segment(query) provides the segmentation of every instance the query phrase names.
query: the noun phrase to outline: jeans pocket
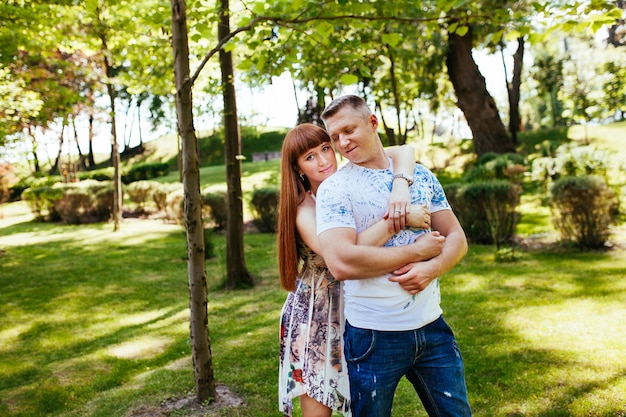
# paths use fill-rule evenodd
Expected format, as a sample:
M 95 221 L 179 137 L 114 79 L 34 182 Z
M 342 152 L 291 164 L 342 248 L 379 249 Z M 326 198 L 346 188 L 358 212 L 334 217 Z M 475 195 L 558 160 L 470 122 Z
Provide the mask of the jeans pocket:
M 345 353 L 347 362 L 357 363 L 364 360 L 373 352 L 376 339 L 374 330 L 357 328 L 351 326 L 347 323 L 345 333 Z

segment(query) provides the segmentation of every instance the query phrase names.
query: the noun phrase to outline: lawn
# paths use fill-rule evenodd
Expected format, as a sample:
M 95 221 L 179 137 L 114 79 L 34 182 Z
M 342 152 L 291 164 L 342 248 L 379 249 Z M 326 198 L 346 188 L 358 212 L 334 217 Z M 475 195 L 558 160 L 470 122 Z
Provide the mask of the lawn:
M 160 414 L 168 399 L 189 397 L 194 392 L 188 332 L 188 298 L 184 234 L 179 226 L 151 220 L 125 221 L 117 234 L 110 224 L 75 226 L 33 222 L 23 202 L 0 206 L 5 219 L 0 220 L 0 416 L 174 416 L 197 415 L 183 409 Z M 619 247 L 600 252 L 554 249 L 519 251 L 516 263 L 493 263 L 493 248 L 471 244 L 468 256 L 442 280 L 443 304 L 446 317 L 455 329 L 465 361 L 470 398 L 476 416 L 626 416 L 626 266 L 626 250 L 622 242 Z M 229 293 L 222 289 L 224 269 L 224 236 L 215 236 L 218 257 L 206 262 L 209 291 L 209 323 L 216 380 L 244 399 L 244 406 L 216 410 L 212 416 L 277 416 L 278 318 L 285 294 L 278 286 L 274 234 L 249 234 L 245 236 L 247 266 L 259 280 L 257 288 Z M 392 416 L 426 416 L 407 383 L 400 384 Z
M 186 239 L 181 226 L 157 220 L 124 220 L 118 233 L 107 223 L 78 226 L 35 222 L 24 202 L 0 204 L 0 417 L 151 417 L 166 416 L 277 417 L 278 319 L 286 293 L 279 288 L 274 234 L 247 233 L 245 237 L 246 265 L 259 282 L 252 290 L 224 291 L 225 236 L 214 234 L 215 258 L 206 261 L 209 296 L 209 325 L 216 382 L 243 400 L 243 405 L 228 407 L 176 407 L 178 400 L 193 397 L 194 385 L 190 355 Z M 467 257 L 441 280 L 443 313 L 455 331 L 466 363 L 467 384 L 475 417 L 626 417 L 626 225 L 617 226 L 608 249 L 589 253 L 547 244 L 554 236 L 549 209 L 540 205 L 538 195 L 524 195 L 520 206 L 521 218 L 516 231 L 524 245 L 516 250 L 515 262 L 494 263 L 494 247 L 471 244 Z M 245 219 L 251 219 L 248 199 L 254 187 L 278 184 L 279 161 L 242 164 Z M 394 402 L 393 417 L 426 416 L 408 382 L 402 380 Z M 224 167 L 201 167 L 202 189 L 224 189 Z M 590 130 L 592 138 L 623 157 L 623 145 L 607 138 L 624 138 L 612 129 L 598 139 L 599 130 Z M 177 171 L 158 181 L 178 182 Z M 581 140 L 581 131 L 573 131 L 572 140 Z

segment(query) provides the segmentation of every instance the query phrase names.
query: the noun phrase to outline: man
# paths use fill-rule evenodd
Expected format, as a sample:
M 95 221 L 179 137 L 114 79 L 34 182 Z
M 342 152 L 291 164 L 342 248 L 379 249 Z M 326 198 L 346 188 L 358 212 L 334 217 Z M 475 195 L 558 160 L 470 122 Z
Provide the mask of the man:
M 430 416 L 471 416 L 465 381 L 463 362 L 452 331 L 442 317 L 438 277 L 453 268 L 467 252 L 467 243 L 464 232 L 446 200 L 442 187 L 434 175 L 422 165 L 416 164 L 414 172 L 394 176 L 390 160 L 385 155 L 377 132 L 378 120 L 363 100 L 356 96 L 343 96 L 333 101 L 323 112 L 322 119 L 338 151 L 351 162 L 320 185 L 317 195 L 317 229 L 326 264 L 336 279 L 343 280 L 346 322 L 345 339 L 345 354 L 348 365 L 354 417 L 390 417 L 395 388 L 403 375 L 411 382 Z M 410 184 L 411 204 L 421 204 L 431 211 L 431 226 L 434 234 L 438 232 L 446 239 L 435 257 L 406 265 L 406 257 L 392 249 L 356 246 L 356 234 L 384 216 L 393 181 L 406 181 Z M 408 247 L 428 231 L 405 229 L 393 237 L 385 246 Z

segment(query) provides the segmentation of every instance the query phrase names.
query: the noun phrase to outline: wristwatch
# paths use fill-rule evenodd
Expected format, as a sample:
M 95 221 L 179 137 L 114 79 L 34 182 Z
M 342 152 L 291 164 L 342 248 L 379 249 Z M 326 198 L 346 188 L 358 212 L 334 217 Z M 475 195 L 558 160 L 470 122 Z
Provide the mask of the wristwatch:
M 394 174 L 393 176 L 393 180 L 400 178 L 406 180 L 408 184 L 409 188 L 414 182 L 415 181 L 411 178 L 403 174 Z

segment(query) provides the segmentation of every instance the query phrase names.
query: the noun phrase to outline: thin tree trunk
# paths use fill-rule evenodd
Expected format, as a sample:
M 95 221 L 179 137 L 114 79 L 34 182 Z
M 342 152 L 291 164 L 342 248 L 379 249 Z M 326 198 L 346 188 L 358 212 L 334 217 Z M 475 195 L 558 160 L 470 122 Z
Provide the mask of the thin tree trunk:
M 78 134 L 75 121 L 75 117 L 73 118 L 72 119 L 72 125 L 76 147 L 78 152 L 80 170 L 85 171 L 87 167 L 86 166 L 86 161 L 85 163 L 86 158 L 81 149 L 79 141 Z
M 514 55 L 514 62 L 512 82 L 508 89 L 509 95 L 509 105 L 510 109 L 509 124 L 509 128 L 514 144 L 518 144 L 517 134 L 520 130 L 521 119 L 519 111 L 520 92 L 521 82 L 521 75 L 523 66 L 524 46 L 524 41 L 523 37 L 518 37 L 518 47 Z
M 37 154 L 38 144 L 36 137 L 32 130 L 32 126 L 29 126 L 28 129 L 30 138 L 31 138 L 33 161 L 33 170 L 35 174 L 39 174 L 41 173 L 41 169 L 39 159 Z
M 387 47 L 388 55 L 390 62 L 390 67 L 389 71 L 392 88 L 392 92 L 396 114 L 396 121 L 398 130 L 398 134 L 399 138 L 402 138 L 401 124 L 400 109 L 400 102 L 395 71 L 395 62 L 393 54 L 391 48 Z M 392 146 L 397 145 L 395 135 L 392 135 L 389 139 L 389 145 Z M 402 140 L 400 140 L 398 144 L 403 145 Z
M 226 266 L 227 270 L 226 289 L 244 288 L 254 286 L 254 279 L 248 270 L 244 259 L 243 224 L 243 211 L 241 181 L 241 144 L 237 113 L 232 56 L 233 55 L 222 48 L 219 52 L 219 56 L 222 78 L 222 89 L 224 104 L 225 160 L 227 183 L 227 202 L 228 206 L 226 246 Z M 219 40 L 229 35 L 230 30 L 229 19 L 229 0 L 220 0 L 220 17 L 218 27 L 218 36 Z
M 90 111 L 88 122 L 89 126 L 88 148 L 88 155 L 89 167 L 92 168 L 95 166 L 95 162 L 93 146 L 94 130 L 93 126 L 94 124 L 93 106 Z
M 114 175 L 112 179 L 113 183 L 113 209 L 112 218 L 114 225 L 114 231 L 119 231 L 121 221 L 122 201 L 121 176 L 120 163 L 120 157 L 117 142 L 116 120 L 115 113 L 115 89 L 109 78 L 112 71 L 108 56 L 109 53 L 105 34 L 101 34 L 103 61 L 104 70 L 106 75 L 106 86 L 110 101 L 111 131 L 111 163 L 114 169 Z
M 66 122 L 66 119 L 63 119 L 62 127 L 61 128 L 61 132 L 59 136 L 59 145 L 56 158 L 49 172 L 51 176 L 52 175 L 56 175 L 61 172 L 60 168 L 60 164 L 62 153 L 62 149 L 64 142 L 64 138 Z
M 200 403 L 217 396 L 214 379 L 208 324 L 208 301 L 204 253 L 204 232 L 201 213 L 202 205 L 200 193 L 199 158 L 197 147 L 197 139 L 193 123 L 192 96 L 192 86 L 190 80 L 189 57 L 186 12 L 186 4 L 184 0 L 171 0 L 172 26 L 172 40 L 176 89 L 176 104 L 179 134 L 182 140 L 183 162 L 183 184 L 185 200 L 184 206 L 188 249 L 188 267 L 190 310 L 190 332 L 196 392 L 196 398 Z
M 447 56 L 446 63 L 450 79 L 454 87 L 458 100 L 457 104 L 464 113 L 469 126 L 472 132 L 475 151 L 479 156 L 489 152 L 500 153 L 515 152 L 515 146 L 511 138 L 508 134 L 500 117 L 495 102 L 488 92 L 484 78 L 480 72 L 472 56 L 472 33 L 470 29 L 464 36 L 460 36 L 455 33 L 450 33 L 448 41 L 449 50 Z

